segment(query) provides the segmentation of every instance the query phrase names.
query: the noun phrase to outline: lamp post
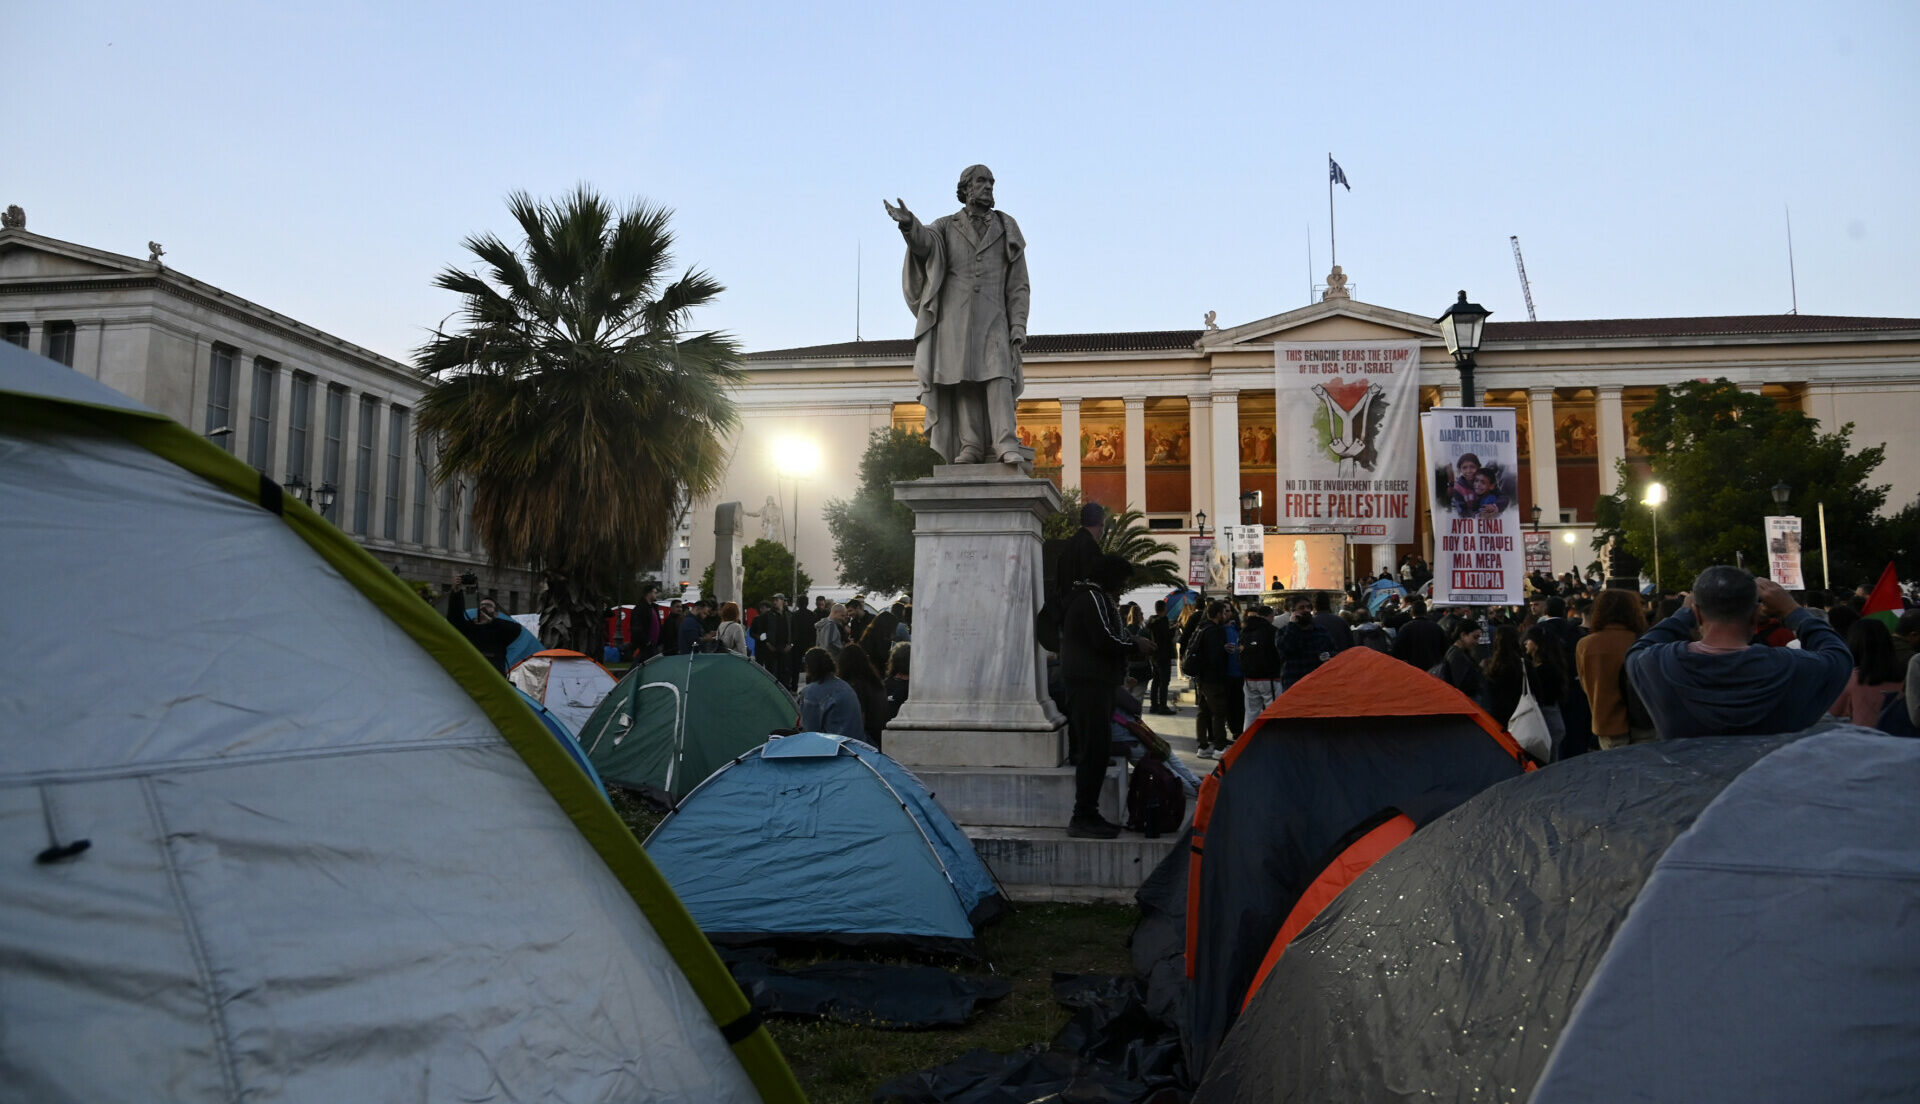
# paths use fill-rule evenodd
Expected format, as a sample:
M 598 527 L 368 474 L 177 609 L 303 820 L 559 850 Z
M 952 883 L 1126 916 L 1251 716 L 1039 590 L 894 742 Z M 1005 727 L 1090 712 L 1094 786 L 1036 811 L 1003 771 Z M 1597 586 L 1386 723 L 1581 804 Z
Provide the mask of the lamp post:
M 1207 514 L 1203 509 L 1195 513 L 1195 521 L 1199 539 L 1204 540 L 1206 536 L 1207 522 Z M 1205 596 L 1206 580 L 1207 572 L 1202 571 L 1199 593 L 1203 600 Z
M 798 530 L 799 524 L 798 491 L 801 480 L 817 471 L 820 459 L 818 445 L 810 439 L 799 437 L 787 437 L 774 441 L 773 456 L 778 478 L 792 481 L 792 524 L 789 548 L 791 559 L 790 589 L 786 614 L 790 656 L 793 646 L 791 622 L 795 603 L 799 601 L 797 582 L 798 572 Z
M 1198 531 L 1200 537 L 1204 538 L 1206 534 L 1207 513 L 1203 510 L 1196 512 L 1195 518 Z
M 1247 490 L 1242 492 L 1239 498 L 1242 525 L 1250 524 L 1247 519 L 1249 512 L 1257 516 L 1262 504 L 1262 492 L 1258 490 Z
M 1484 323 L 1491 312 L 1478 304 L 1469 302 L 1465 291 L 1461 290 L 1455 303 L 1437 319 L 1446 348 L 1455 361 L 1461 377 L 1463 407 L 1477 406 L 1473 373 L 1476 366 L 1475 355 L 1480 345 Z
M 321 515 L 331 521 L 330 513 L 337 496 L 336 488 L 330 483 L 323 483 L 318 490 L 314 493 Z
M 1660 578 L 1658 531 L 1658 508 L 1665 500 L 1665 489 L 1661 483 L 1655 482 L 1648 485 L 1642 501 L 1649 509 L 1652 527 L 1654 558 L 1654 574 L 1653 578 L 1656 596 L 1661 593 Z
M 1530 511 L 1532 530 L 1537 533 L 1540 528 L 1540 520 L 1543 512 L 1541 506 L 1536 504 L 1531 507 Z
M 310 503 L 312 489 L 299 474 L 289 473 L 283 485 L 283 489 L 286 494 L 306 504 Z

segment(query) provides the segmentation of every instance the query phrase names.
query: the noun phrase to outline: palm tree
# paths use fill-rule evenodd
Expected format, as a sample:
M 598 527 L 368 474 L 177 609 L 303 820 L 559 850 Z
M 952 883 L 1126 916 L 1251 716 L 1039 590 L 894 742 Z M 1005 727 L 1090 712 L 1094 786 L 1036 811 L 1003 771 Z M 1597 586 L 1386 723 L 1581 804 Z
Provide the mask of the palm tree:
M 1181 586 L 1185 584 L 1185 577 L 1177 561 L 1169 558 L 1178 554 L 1175 545 L 1154 539 L 1139 509 L 1129 508 L 1109 516 L 1101 542 L 1103 552 L 1123 557 L 1135 566 L 1127 584 L 1130 589 L 1153 585 Z
M 670 210 L 637 202 L 618 212 L 585 185 L 549 204 L 516 191 L 507 203 L 526 240 L 517 250 L 489 232 L 462 243 L 482 264 L 484 276 L 448 266 L 435 284 L 462 297 L 462 329 L 436 333 L 416 354 L 419 369 L 436 378 L 418 405 L 419 428 L 440 441 L 437 479 L 472 478 L 473 525 L 495 563 L 527 565 L 543 578 L 541 640 L 598 655 L 602 604 L 618 585 L 659 560 L 684 503 L 716 490 L 725 471 L 725 439 L 738 422 L 730 391 L 741 379 L 739 346 L 725 333 L 684 333 L 688 314 L 724 290 L 709 274 L 693 269 L 666 283 L 671 257 Z

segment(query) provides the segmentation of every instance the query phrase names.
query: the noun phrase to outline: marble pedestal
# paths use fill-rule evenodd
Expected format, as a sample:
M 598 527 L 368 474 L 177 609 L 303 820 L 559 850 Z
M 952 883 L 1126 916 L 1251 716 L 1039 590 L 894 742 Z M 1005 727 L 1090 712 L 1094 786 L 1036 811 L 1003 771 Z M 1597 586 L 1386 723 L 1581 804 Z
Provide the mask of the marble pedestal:
M 911 767 L 988 767 L 1055 768 L 1067 758 L 1065 720 L 1046 692 L 1044 652 L 1035 643 L 1032 620 L 1043 599 L 1042 524 L 1061 504 L 1060 492 L 1047 480 L 1031 478 L 1016 464 L 938 465 L 930 478 L 894 484 L 896 499 L 915 511 L 913 656 L 911 696 L 885 731 L 885 749 L 890 756 Z

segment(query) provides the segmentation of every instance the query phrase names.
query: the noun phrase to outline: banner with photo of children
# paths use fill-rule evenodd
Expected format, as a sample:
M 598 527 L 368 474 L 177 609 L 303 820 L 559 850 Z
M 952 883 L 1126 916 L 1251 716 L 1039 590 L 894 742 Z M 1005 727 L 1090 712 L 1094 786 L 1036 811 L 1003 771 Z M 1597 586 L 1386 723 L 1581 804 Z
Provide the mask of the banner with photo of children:
M 1421 416 L 1422 435 L 1431 476 L 1432 519 L 1435 537 L 1434 602 L 1444 605 L 1516 605 L 1524 602 L 1524 550 L 1520 525 L 1516 412 L 1513 408 L 1478 407 L 1474 408 L 1437 408 Z

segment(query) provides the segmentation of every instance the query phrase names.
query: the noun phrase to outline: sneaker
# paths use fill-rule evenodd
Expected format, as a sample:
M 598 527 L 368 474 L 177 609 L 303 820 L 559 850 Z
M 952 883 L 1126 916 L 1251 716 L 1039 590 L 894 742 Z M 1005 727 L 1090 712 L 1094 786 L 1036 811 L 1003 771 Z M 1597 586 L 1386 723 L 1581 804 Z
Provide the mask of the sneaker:
M 1067 829 L 1069 836 L 1077 838 L 1110 839 L 1117 837 L 1121 830 L 1119 826 L 1107 821 L 1097 814 L 1073 817 Z
M 1212 760 L 1218 759 L 1218 753 L 1209 747 L 1200 747 L 1196 753 L 1196 758 Z

